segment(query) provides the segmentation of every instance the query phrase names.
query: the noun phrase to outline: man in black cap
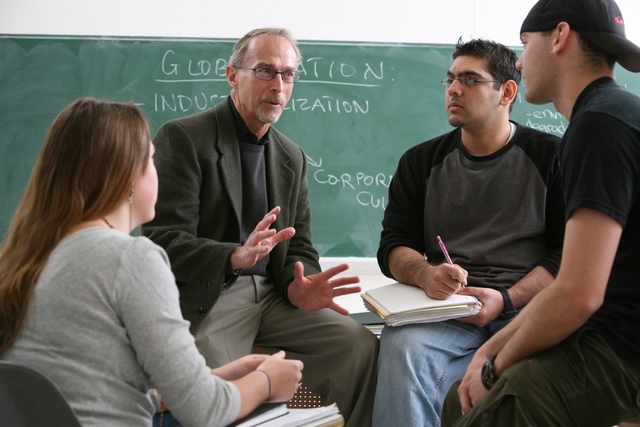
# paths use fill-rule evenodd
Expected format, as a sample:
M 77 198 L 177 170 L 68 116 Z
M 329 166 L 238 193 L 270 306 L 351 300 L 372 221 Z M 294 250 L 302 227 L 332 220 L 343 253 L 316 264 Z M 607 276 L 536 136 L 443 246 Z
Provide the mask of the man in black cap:
M 570 120 L 559 154 L 560 172 L 564 189 L 567 221 L 561 266 L 555 281 L 536 296 L 515 319 L 478 350 L 462 380 L 450 389 L 443 411 L 443 426 L 608 426 L 640 416 L 640 256 L 640 98 L 617 85 L 613 79 L 615 61 L 632 72 L 640 72 L 640 48 L 626 39 L 622 14 L 613 0 L 540 0 L 534 6 L 522 25 L 521 34 L 524 50 L 517 63 L 526 82 L 525 99 L 534 104 L 553 102 L 556 109 Z

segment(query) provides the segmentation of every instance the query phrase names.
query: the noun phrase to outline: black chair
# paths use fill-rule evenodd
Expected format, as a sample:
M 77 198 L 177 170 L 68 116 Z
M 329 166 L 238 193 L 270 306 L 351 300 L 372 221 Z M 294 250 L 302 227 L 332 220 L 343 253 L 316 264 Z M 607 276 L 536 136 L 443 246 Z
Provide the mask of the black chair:
M 15 427 L 51 426 L 52 427 L 81 427 L 75 414 L 64 397 L 53 383 L 43 375 L 33 369 L 5 361 L 0 361 L 0 424 Z

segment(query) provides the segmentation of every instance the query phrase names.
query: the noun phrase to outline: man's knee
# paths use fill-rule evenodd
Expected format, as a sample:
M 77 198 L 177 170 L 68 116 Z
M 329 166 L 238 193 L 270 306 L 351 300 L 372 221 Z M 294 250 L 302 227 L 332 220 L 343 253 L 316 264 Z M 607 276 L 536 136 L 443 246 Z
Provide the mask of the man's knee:
M 353 354 L 369 355 L 373 355 L 377 356 L 379 348 L 379 339 L 370 331 L 358 322 L 352 319 L 346 319 L 342 329 L 342 334 L 340 335 L 341 345 L 350 349 Z
M 383 330 L 380 339 L 380 359 L 389 358 L 392 363 L 402 363 L 402 361 L 411 361 L 417 356 L 413 354 L 418 352 L 417 357 L 424 357 L 423 351 L 415 351 L 416 347 L 419 347 L 418 343 L 422 337 L 418 330 L 415 328 L 405 326 L 395 327 L 386 326 Z

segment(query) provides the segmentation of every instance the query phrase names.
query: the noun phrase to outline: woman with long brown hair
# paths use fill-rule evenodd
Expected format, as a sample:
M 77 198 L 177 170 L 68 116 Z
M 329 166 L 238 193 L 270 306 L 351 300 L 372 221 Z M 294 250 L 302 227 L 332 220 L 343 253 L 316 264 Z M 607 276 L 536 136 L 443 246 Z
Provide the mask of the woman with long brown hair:
M 132 229 L 153 218 L 157 191 L 157 180 L 148 126 L 140 110 L 133 105 L 82 98 L 67 106 L 53 122 L 45 140 L 24 196 L 17 210 L 0 253 L 0 358 L 34 368 L 44 374 L 60 388 L 83 425 L 151 425 L 154 409 L 150 389 L 157 388 L 168 406 L 184 426 L 207 426 L 224 425 L 246 415 L 264 401 L 285 401 L 291 398 L 301 377 L 302 362 L 285 359 L 282 352 L 272 356 L 248 356 L 211 371 L 197 351 L 179 307 L 178 292 L 164 251 L 144 237 L 130 237 Z

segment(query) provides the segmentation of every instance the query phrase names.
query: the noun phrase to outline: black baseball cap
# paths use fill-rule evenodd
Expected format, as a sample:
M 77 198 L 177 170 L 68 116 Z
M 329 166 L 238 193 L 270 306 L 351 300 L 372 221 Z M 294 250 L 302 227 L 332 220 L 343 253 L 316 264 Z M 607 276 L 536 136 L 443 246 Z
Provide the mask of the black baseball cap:
M 616 61 L 625 68 L 633 72 L 640 72 L 640 48 L 626 38 L 623 17 L 617 5 L 613 0 L 539 0 L 533 7 L 522 24 L 521 32 L 536 32 L 552 30 L 561 22 L 566 22 L 582 36 L 603 52 L 616 56 Z

